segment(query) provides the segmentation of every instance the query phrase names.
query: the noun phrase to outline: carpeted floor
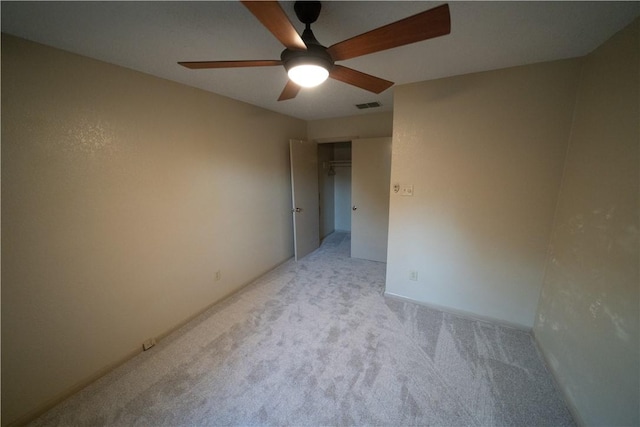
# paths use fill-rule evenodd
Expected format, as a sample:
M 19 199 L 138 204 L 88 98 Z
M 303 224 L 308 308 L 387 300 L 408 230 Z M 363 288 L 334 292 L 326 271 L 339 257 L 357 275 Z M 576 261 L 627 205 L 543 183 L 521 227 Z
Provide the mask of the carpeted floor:
M 469 320 L 414 304 L 384 298 L 385 264 L 349 258 L 349 234 L 335 232 L 324 241 L 320 249 L 299 262 L 289 261 L 220 303 L 186 326 L 34 421 L 33 426 L 58 425 L 178 426 L 187 425 L 434 425 L 443 426 L 534 425 L 573 426 L 573 421 L 528 333 L 484 322 Z

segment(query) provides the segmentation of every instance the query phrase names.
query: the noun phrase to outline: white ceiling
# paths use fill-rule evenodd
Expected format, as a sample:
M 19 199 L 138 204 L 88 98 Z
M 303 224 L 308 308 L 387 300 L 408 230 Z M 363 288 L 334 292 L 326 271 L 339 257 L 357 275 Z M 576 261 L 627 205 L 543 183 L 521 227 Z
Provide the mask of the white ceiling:
M 234 1 L 192 2 L 149 1 L 143 2 L 2 2 L 1 23 L 3 32 L 213 92 L 292 116 L 308 120 L 392 110 L 393 87 L 378 95 L 332 80 L 314 89 L 303 89 L 294 100 L 276 101 L 287 80 L 283 67 L 201 70 L 190 70 L 176 64 L 180 61 L 251 59 L 279 59 L 283 47 L 242 4 Z M 640 2 L 507 2 L 450 2 L 452 29 L 450 35 L 342 62 L 340 64 L 401 84 L 494 69 L 585 55 L 640 15 Z M 325 1 L 318 21 L 312 27 L 318 40 L 326 46 L 436 6 L 443 2 Z M 296 27 L 301 31 L 303 27 L 294 15 L 292 2 L 282 2 L 283 7 Z M 382 108 L 359 111 L 353 104 L 380 101 Z

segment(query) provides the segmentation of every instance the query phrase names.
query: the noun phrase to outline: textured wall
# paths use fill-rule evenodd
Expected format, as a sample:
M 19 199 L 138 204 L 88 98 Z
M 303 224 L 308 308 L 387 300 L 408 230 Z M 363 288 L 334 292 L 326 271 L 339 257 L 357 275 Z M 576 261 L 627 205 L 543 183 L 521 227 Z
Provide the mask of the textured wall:
M 547 248 L 567 144 L 580 67 L 580 60 L 566 60 L 474 74 L 401 86 L 395 89 L 391 184 L 410 184 L 415 187 L 412 198 L 391 193 L 387 280 L 386 289 L 388 293 L 529 328 L 533 326 L 542 280 Z M 410 270 L 418 271 L 418 281 L 410 281 Z
M 639 320 L 639 199 L 640 53 L 640 20 L 633 24 L 586 57 L 578 93 L 574 120 L 543 290 L 534 331 L 542 349 L 574 408 L 586 425 L 636 425 L 640 423 Z
M 2 417 L 4 424 L 39 408 L 139 349 L 143 340 L 164 333 L 293 254 L 288 139 L 306 137 L 306 123 L 242 103 L 139 73 L 2 35 Z M 222 280 L 214 281 L 215 271 L 221 270 Z

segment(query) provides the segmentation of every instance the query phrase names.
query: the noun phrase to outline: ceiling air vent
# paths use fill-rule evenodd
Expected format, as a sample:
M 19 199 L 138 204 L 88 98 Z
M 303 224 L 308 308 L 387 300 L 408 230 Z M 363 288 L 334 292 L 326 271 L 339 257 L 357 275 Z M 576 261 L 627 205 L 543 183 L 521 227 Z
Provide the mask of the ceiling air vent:
M 358 104 L 354 105 L 359 109 L 362 109 L 377 108 L 381 106 L 380 102 L 376 102 L 378 101 L 374 102 Z

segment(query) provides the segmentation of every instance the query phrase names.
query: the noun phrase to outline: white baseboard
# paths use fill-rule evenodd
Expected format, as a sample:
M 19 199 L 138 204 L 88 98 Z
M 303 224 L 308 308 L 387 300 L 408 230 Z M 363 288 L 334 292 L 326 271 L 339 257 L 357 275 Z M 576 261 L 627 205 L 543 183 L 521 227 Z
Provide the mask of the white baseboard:
M 385 291 L 383 296 L 393 299 L 420 305 L 468 319 L 492 323 L 511 328 L 516 329 L 530 333 L 532 332 L 532 328 L 528 326 L 491 317 L 449 307 L 423 302 Z

